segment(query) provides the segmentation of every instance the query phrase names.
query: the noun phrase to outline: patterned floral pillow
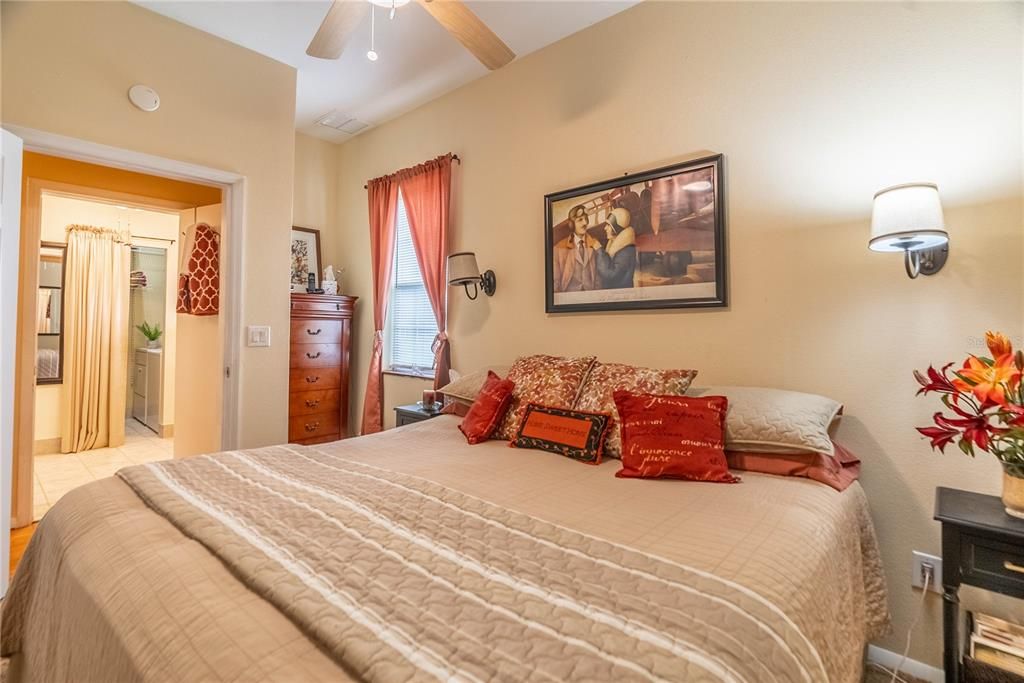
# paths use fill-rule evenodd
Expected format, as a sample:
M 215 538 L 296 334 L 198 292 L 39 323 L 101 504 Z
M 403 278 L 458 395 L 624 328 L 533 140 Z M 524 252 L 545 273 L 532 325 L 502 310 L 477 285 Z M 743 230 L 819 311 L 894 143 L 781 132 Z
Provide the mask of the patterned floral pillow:
M 621 458 L 621 431 L 612 394 L 617 390 L 622 390 L 637 394 L 674 395 L 683 395 L 697 374 L 695 370 L 672 369 L 664 370 L 645 368 L 622 364 L 595 362 L 576 402 L 574 409 L 591 412 L 607 412 L 615 416 L 604 449 L 604 456 Z
M 596 357 L 567 358 L 545 355 L 522 356 L 514 362 L 506 378 L 515 384 L 512 401 L 503 421 L 493 435 L 493 439 L 513 440 L 528 403 L 535 403 L 555 408 L 572 409 L 580 389 Z

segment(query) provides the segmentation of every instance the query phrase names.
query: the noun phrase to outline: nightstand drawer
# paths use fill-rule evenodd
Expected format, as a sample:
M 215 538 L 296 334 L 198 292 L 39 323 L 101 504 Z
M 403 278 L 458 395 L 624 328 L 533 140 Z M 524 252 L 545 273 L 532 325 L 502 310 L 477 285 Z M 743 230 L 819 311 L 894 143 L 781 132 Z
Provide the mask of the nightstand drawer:
M 963 568 L 965 579 L 979 579 L 1010 588 L 1016 591 L 1024 591 L 1024 548 L 989 539 L 966 535 L 962 538 Z
M 330 435 L 338 435 L 340 417 L 338 412 L 320 413 L 310 415 L 290 417 L 289 422 L 289 441 L 304 440 Z

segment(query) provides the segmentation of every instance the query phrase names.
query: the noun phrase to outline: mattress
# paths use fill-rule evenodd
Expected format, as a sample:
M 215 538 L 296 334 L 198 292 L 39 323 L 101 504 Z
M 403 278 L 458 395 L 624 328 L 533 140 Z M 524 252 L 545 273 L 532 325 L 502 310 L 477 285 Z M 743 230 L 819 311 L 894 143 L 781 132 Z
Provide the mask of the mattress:
M 889 626 L 879 554 L 863 491 L 856 483 L 842 493 L 810 480 L 744 473 L 741 485 L 615 479 L 616 461 L 593 466 L 495 441 L 468 447 L 450 415 L 380 434 L 314 447 L 284 446 L 132 468 L 69 493 L 44 517 L 22 561 L 4 604 L 0 653 L 12 657 L 10 680 L 167 681 L 497 679 L 860 681 L 864 646 Z M 313 589 L 324 585 L 353 601 L 344 609 Z M 345 539 L 358 534 L 378 555 Z M 369 626 L 365 614 L 383 617 Z

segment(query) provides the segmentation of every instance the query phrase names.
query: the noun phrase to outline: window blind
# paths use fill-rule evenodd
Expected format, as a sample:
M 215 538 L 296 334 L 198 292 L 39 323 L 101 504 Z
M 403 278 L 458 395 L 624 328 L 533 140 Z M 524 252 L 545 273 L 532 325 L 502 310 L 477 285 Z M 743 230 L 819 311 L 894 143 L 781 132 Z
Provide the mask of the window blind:
M 433 367 L 432 343 L 437 333 L 437 326 L 417 261 L 404 202 L 399 192 L 396 223 L 396 241 L 388 318 L 388 329 L 389 367 L 394 370 L 430 373 Z

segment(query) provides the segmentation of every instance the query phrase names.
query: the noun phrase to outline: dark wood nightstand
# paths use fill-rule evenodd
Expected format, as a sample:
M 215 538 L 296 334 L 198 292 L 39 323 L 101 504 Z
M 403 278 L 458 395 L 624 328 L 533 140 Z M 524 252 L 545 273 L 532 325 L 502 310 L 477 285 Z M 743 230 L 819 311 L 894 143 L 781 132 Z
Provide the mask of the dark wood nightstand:
M 961 683 L 959 586 L 966 584 L 1024 600 L 1024 520 L 1013 518 L 1005 513 L 1003 504 L 998 497 L 940 487 L 936 490 L 935 517 L 942 525 L 944 652 L 945 679 L 947 683 Z
M 396 426 L 399 427 L 430 419 L 441 414 L 441 408 L 439 403 L 437 408 L 432 410 L 424 409 L 420 404 L 412 404 L 408 405 L 400 406 L 395 407 L 396 419 Z

